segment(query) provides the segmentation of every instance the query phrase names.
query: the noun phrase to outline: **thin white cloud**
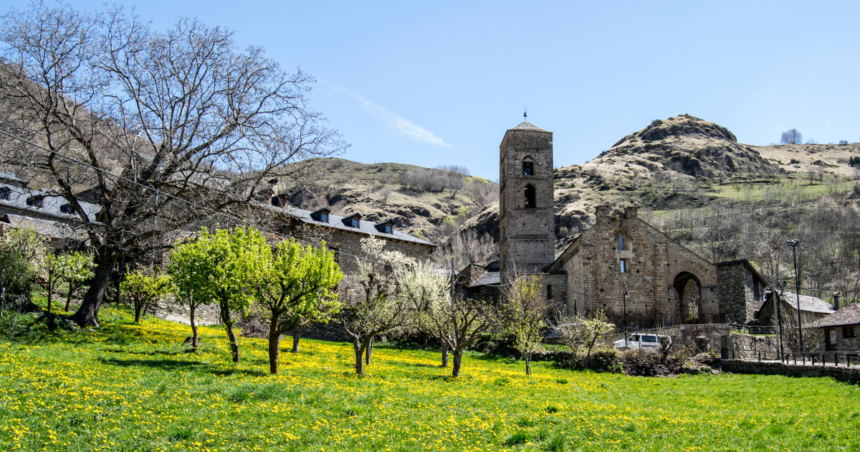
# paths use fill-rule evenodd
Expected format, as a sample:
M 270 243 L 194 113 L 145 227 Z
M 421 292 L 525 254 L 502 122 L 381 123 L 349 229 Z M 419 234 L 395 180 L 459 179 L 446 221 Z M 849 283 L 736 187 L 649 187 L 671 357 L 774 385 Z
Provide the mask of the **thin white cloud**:
M 452 148 L 452 146 L 441 138 L 430 131 L 391 111 L 382 106 L 378 105 L 358 94 L 345 88 L 333 88 L 337 92 L 341 92 L 346 94 L 350 97 L 359 102 L 364 110 L 383 120 L 394 133 L 404 136 L 415 141 L 447 148 Z

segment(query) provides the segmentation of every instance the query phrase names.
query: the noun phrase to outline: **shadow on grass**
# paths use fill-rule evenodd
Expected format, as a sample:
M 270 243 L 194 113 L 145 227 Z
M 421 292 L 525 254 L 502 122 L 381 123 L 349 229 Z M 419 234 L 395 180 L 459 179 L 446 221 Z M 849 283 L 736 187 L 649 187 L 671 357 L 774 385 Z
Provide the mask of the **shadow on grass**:
M 185 351 L 179 352 L 156 351 L 147 352 L 141 351 L 136 351 L 117 349 L 106 349 L 103 351 L 110 353 L 121 353 L 135 355 L 143 355 L 147 356 L 164 355 L 168 356 L 183 355 L 187 353 Z
M 260 370 L 242 369 L 217 369 L 208 364 L 199 362 L 169 359 L 154 359 L 150 360 L 142 359 L 136 359 L 126 360 L 110 358 L 99 358 L 98 361 L 104 364 L 112 365 L 120 367 L 146 367 L 156 369 L 173 371 L 177 370 L 190 371 L 203 371 L 216 376 L 230 376 L 234 375 L 253 376 L 264 376 L 269 374 Z

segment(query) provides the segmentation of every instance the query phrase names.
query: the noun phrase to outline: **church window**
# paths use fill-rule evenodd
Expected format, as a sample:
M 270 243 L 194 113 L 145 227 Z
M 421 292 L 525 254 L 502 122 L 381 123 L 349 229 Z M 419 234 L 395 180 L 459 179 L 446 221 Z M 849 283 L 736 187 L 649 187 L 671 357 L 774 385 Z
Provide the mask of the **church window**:
M 532 158 L 528 157 L 526 157 L 523 161 L 522 165 L 523 169 L 523 175 L 527 176 L 531 176 L 534 175 L 534 164 Z
M 617 248 L 620 252 L 620 250 L 625 250 L 625 242 L 623 234 L 619 233 L 617 237 L 618 241 L 618 245 Z
M 535 195 L 535 188 L 531 185 L 527 185 L 525 188 L 525 208 L 536 208 Z
M 628 259 L 621 259 L 620 262 L 620 272 L 623 273 L 628 273 L 630 272 L 629 263 Z

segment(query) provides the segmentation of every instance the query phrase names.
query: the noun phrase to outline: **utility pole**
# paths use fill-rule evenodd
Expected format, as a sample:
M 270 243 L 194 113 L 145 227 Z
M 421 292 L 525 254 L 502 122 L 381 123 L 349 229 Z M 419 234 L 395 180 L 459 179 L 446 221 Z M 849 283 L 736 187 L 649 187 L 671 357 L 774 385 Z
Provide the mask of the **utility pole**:
M 779 338 L 779 353 L 780 361 L 783 362 L 784 360 L 783 332 L 782 332 L 780 304 L 782 299 L 783 287 L 777 279 L 776 286 L 772 292 L 772 299 L 774 306 L 776 317 L 777 327 Z M 778 289 L 780 293 L 776 293 Z
M 802 323 L 801 309 L 799 295 L 800 288 L 799 283 L 799 275 L 797 265 L 796 248 L 799 244 L 799 239 L 787 240 L 788 246 L 792 247 L 795 273 L 796 296 L 798 320 L 798 331 L 800 351 L 803 363 L 805 366 L 805 359 L 803 342 Z
M 623 300 L 623 325 L 624 329 L 625 347 L 626 349 L 628 346 L 627 320 L 627 301 L 629 296 L 629 292 L 627 282 L 624 282 L 625 290 Z

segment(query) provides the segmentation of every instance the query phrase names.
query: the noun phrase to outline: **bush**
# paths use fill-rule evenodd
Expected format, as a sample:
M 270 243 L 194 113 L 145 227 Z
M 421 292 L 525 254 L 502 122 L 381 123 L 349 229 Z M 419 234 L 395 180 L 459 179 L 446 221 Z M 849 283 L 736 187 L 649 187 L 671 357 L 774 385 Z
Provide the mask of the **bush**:
M 860 156 L 856 156 L 858 157 L 850 157 L 848 161 L 849 166 L 860 166 Z
M 839 143 L 839 145 L 844 145 L 842 146 L 848 145 L 848 141 L 846 140 L 840 140 Z
M 790 164 L 800 164 L 800 161 L 796 159 L 792 158 L 790 161 Z

